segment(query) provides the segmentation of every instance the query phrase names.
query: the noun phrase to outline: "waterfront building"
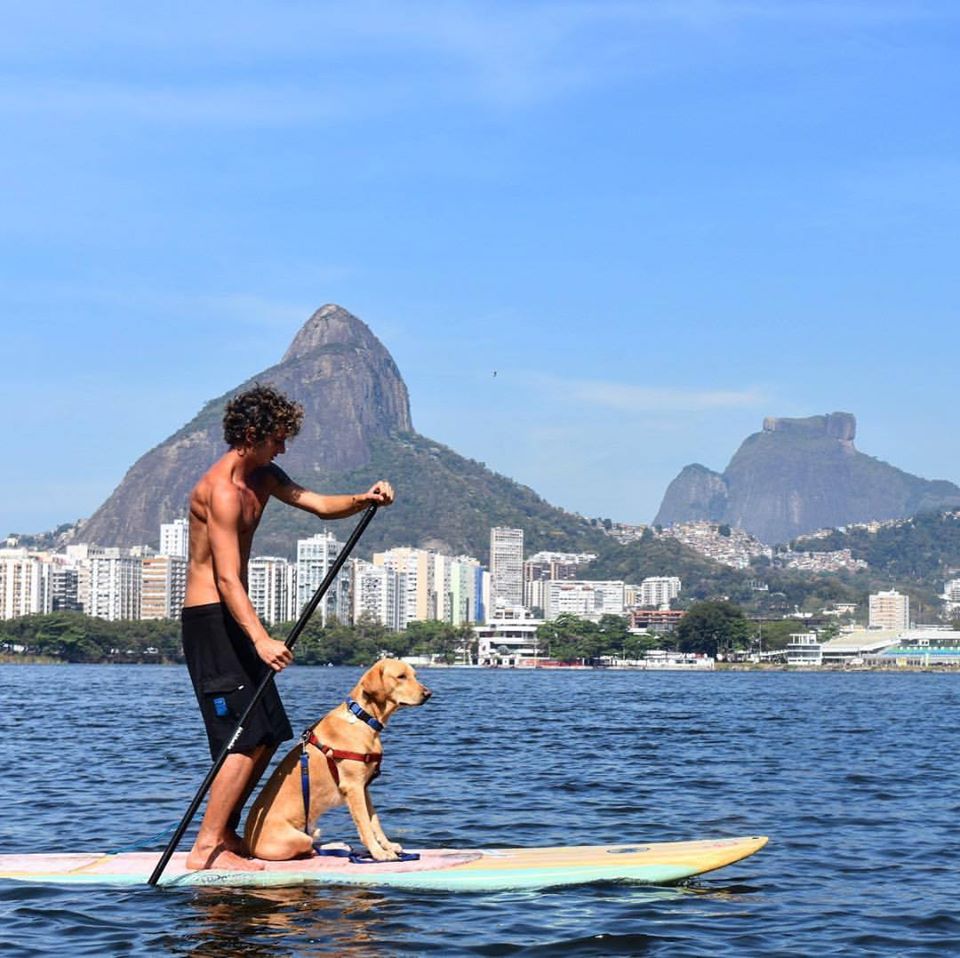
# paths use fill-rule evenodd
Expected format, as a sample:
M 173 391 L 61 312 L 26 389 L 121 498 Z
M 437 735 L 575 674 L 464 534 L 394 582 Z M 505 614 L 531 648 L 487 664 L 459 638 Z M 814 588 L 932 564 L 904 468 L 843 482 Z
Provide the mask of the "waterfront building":
M 549 621 L 562 614 L 567 613 L 583 618 L 597 620 L 604 614 L 622 615 L 624 611 L 624 584 L 622 580 L 611 581 L 597 580 L 575 580 L 546 583 L 545 592 L 544 618 Z
M 786 648 L 786 661 L 788 666 L 804 666 L 809 667 L 822 665 L 822 646 L 815 632 L 790 634 Z
M 698 671 L 715 670 L 715 659 L 704 654 L 694 653 L 684 653 L 676 651 L 655 649 L 647 651 L 643 659 L 638 662 L 635 666 L 645 670 Z M 610 664 L 616 666 L 616 660 L 611 660 Z
M 22 548 L 2 548 L 0 552 L 0 620 L 11 619 L 26 615 L 51 611 L 50 573 L 51 569 L 50 563 Z
M 185 600 L 187 569 L 187 558 L 175 555 L 164 554 L 143 557 L 141 561 L 141 591 L 140 618 L 146 620 L 170 620 L 179 618 Z
M 943 628 L 925 627 L 905 631 L 899 635 L 897 643 L 878 654 L 869 656 L 866 660 L 869 664 L 890 667 L 913 668 L 946 667 L 960 667 L 960 631 Z
M 170 523 L 162 523 L 160 527 L 160 535 L 159 554 L 171 556 L 187 559 L 189 555 L 189 524 L 187 518 L 179 518 Z
M 274 625 L 297 618 L 300 610 L 297 604 L 296 573 L 296 566 L 283 557 L 259 556 L 250 560 L 248 567 L 248 590 L 251 603 L 261 621 L 269 625 Z
M 493 527 L 490 531 L 490 554 L 491 596 L 494 606 L 519 606 L 523 604 L 523 548 L 524 534 L 522 529 L 502 527 Z
M 478 650 L 478 664 L 488 666 L 500 666 L 515 667 L 521 665 L 536 665 L 541 655 L 537 638 L 537 630 L 544 620 L 534 617 L 532 613 L 521 607 L 499 607 L 485 623 L 474 626 Z
M 357 622 L 364 616 L 371 618 L 393 631 L 400 631 L 400 574 L 388 564 L 377 564 L 354 558 L 352 562 L 352 607 L 353 621 Z
M 78 598 L 85 614 L 113 621 L 139 618 L 141 609 L 142 573 L 142 558 L 119 548 L 98 549 L 90 548 L 85 558 L 78 563 Z
M 888 590 L 869 595 L 869 627 L 893 630 L 904 630 L 910 627 L 909 596 L 902 594 L 895 590 Z
M 330 532 L 320 532 L 307 539 L 297 541 L 296 586 L 297 601 L 296 616 L 311 599 L 343 548 L 343 544 Z M 350 609 L 350 568 L 348 563 L 338 575 L 317 608 L 322 625 L 326 625 L 329 619 L 335 618 L 341 621 L 349 621 Z
M 644 577 L 640 587 L 640 605 L 646 608 L 661 609 L 669 609 L 671 602 L 679 596 L 681 589 L 681 581 L 679 577 L 673 576 Z
M 859 629 L 842 633 L 822 645 L 822 661 L 824 665 L 863 665 L 866 656 L 874 656 L 897 644 L 900 634 L 898 630 Z

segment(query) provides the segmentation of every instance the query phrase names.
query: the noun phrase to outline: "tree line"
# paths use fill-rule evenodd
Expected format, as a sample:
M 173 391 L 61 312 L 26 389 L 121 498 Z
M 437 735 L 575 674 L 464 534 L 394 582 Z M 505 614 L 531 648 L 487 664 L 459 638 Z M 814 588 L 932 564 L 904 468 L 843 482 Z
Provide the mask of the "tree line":
M 72 663 L 179 663 L 183 661 L 179 622 L 172 620 L 147 621 L 141 620 L 110 621 L 87 616 L 78 612 L 58 612 L 44 615 L 32 615 L 0 622 L 0 653 L 42 657 Z M 356 625 L 346 625 L 333 620 L 324 625 L 317 619 L 309 622 L 297 642 L 295 654 L 298 663 L 313 665 L 368 665 L 385 653 L 392 656 L 431 655 L 450 665 L 462 657 L 461 648 L 474 655 L 473 632 L 470 627 L 430 621 L 410 623 L 404 632 L 393 632 L 371 619 L 362 618 Z M 271 627 L 270 632 L 276 638 L 284 641 L 292 629 L 293 621 Z
M 624 616 L 604 615 L 596 622 L 565 614 L 539 626 L 535 637 L 539 657 L 573 663 L 598 664 L 603 658 L 642 659 L 652 648 L 710 655 L 755 647 L 783 648 L 789 634 L 803 628 L 794 620 L 758 623 L 748 619 L 739 605 L 728 601 L 707 600 L 693 604 L 673 634 L 631 634 Z M 65 662 L 90 663 L 118 662 L 141 663 L 172 663 L 183 662 L 178 621 L 109 621 L 70 611 L 45 615 L 32 615 L 0 623 L 0 652 L 47 657 Z M 384 655 L 398 657 L 427 655 L 447 664 L 476 662 L 476 640 L 472 628 L 435 621 L 411 622 L 405 630 L 397 633 L 366 616 L 351 626 L 333 620 L 324 625 L 315 618 L 303 631 L 294 650 L 297 663 L 309 665 L 365 665 Z M 294 623 L 284 623 L 270 629 L 275 638 L 285 640 Z

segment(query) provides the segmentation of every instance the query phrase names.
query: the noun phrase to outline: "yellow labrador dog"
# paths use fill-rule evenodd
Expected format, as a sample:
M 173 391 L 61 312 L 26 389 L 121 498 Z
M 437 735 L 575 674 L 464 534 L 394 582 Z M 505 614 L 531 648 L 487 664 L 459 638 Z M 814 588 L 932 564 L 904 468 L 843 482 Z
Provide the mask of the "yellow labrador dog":
M 254 803 L 246 822 L 245 840 L 253 857 L 279 862 L 313 854 L 314 828 L 321 814 L 346 801 L 360 838 L 376 861 L 397 860 L 403 848 L 386 838 L 366 788 L 378 774 L 382 755 L 380 733 L 397 707 L 422 705 L 432 693 L 418 681 L 414 669 L 398 659 L 384 659 L 365 672 L 345 703 L 335 708 L 305 733 L 302 741 L 279 764 Z

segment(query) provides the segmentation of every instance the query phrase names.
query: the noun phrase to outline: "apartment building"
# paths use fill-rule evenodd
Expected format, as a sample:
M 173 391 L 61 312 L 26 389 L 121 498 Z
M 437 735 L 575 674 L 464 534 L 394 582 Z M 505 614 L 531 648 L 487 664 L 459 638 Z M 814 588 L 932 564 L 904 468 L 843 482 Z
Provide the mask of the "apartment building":
M 909 628 L 910 622 L 909 596 L 900 593 L 896 590 L 888 590 L 869 595 L 869 627 L 894 630 L 905 630 Z
M 0 548 L 0 620 L 15 618 L 26 615 L 51 611 L 50 564 L 23 548 Z
M 523 605 L 523 548 L 524 534 L 522 529 L 502 527 L 492 527 L 490 533 L 490 554 L 491 600 L 495 606 L 518 607 Z
M 296 615 L 311 599 L 343 548 L 343 544 L 331 532 L 320 532 L 309 538 L 297 541 L 296 586 L 297 602 Z M 350 611 L 350 586 L 349 563 L 336 577 L 317 609 L 323 625 L 333 618 L 343 621 L 349 621 Z
M 622 615 L 624 611 L 624 583 L 621 579 L 616 581 L 590 580 L 575 580 L 571 581 L 551 581 L 546 583 L 544 615 L 545 620 L 552 620 L 565 613 L 588 619 L 598 619 L 604 614 Z
M 170 523 L 163 523 L 160 527 L 160 537 L 159 554 L 171 556 L 187 559 L 189 555 L 189 524 L 187 518 L 179 518 Z
M 300 610 L 297 604 L 297 592 L 296 583 L 297 567 L 283 557 L 259 556 L 250 560 L 248 567 L 248 593 L 252 604 L 262 622 L 269 625 L 274 625 L 297 618 Z
M 679 577 L 673 576 L 659 576 L 655 577 L 648 577 L 642 580 L 639 592 L 639 603 L 643 608 L 664 609 L 669 609 L 671 602 L 679 596 L 681 589 L 681 581 Z
M 187 571 L 187 558 L 175 555 L 163 554 L 143 557 L 141 561 L 141 577 L 140 618 L 146 620 L 167 620 L 179 618 L 185 599 Z

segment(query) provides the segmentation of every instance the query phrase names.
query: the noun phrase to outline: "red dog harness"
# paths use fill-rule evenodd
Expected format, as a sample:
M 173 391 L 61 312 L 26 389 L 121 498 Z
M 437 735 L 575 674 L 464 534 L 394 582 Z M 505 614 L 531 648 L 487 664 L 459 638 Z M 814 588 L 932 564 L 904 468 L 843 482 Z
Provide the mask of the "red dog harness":
M 372 764 L 377 766 L 371 781 L 380 774 L 380 764 L 382 760 L 382 752 L 374 753 L 358 753 L 334 749 L 320 742 L 311 730 L 306 739 L 306 743 L 315 746 L 325 755 L 330 771 L 335 783 L 339 786 L 339 776 L 337 761 L 343 759 L 361 762 L 365 764 Z
M 375 766 L 374 772 L 370 780 L 371 782 L 379 776 L 383 753 L 358 753 L 334 749 L 320 742 L 311 728 L 301 736 L 301 783 L 305 815 L 304 831 L 309 833 L 309 804 L 310 794 L 309 771 L 309 758 L 306 748 L 308 744 L 317 748 L 325 757 L 333 780 L 339 787 L 340 780 L 337 762 L 341 760 L 349 760 Z

